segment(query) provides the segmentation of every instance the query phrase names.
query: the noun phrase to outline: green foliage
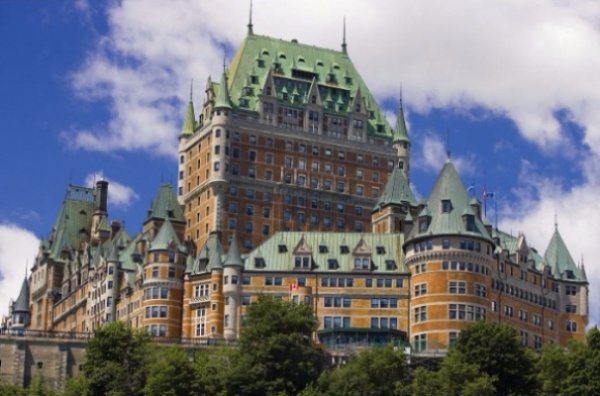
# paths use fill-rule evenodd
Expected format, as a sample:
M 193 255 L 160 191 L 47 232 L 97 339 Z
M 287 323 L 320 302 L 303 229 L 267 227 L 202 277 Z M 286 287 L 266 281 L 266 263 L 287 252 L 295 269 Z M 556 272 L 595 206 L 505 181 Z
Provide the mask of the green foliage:
M 39 372 L 33 378 L 32 382 L 27 390 L 26 395 L 29 396 L 57 396 L 57 392 L 55 392 L 53 388 L 46 384 L 43 377 Z
M 0 396 L 27 396 L 27 391 L 21 387 L 14 385 L 12 385 L 0 383 Z
M 88 384 L 86 379 L 84 375 L 79 375 L 75 377 L 68 378 L 65 385 L 64 396 L 89 396 L 90 394 L 88 390 Z
M 103 326 L 96 330 L 94 336 L 88 343 L 83 371 L 88 387 L 89 395 L 133 396 L 141 395 L 146 380 L 149 352 L 149 339 L 146 333 L 134 332 L 122 322 L 117 321 Z
M 575 396 L 582 395 L 600 395 L 600 332 L 596 326 L 588 332 L 586 339 L 586 343 L 573 342 L 570 347 L 567 353 L 568 367 L 567 366 L 568 374 L 566 380 L 562 382 L 563 387 L 559 395 L 571 395 Z
M 535 356 L 533 352 L 522 345 L 518 340 L 516 330 L 506 324 L 489 323 L 479 320 L 461 332 L 455 348 L 450 351 L 446 358 L 451 361 L 474 365 L 482 373 L 490 377 L 482 382 L 491 380 L 497 395 L 531 395 L 536 389 L 535 366 Z
M 148 374 L 143 391 L 144 396 L 185 396 L 197 393 L 197 384 L 195 380 L 195 369 L 193 363 L 190 359 L 190 355 L 180 346 L 157 346 L 153 349 L 148 366 Z
M 366 349 L 350 360 L 347 364 L 325 372 L 321 376 L 318 383 L 323 395 L 356 396 L 368 396 L 391 395 L 404 385 L 408 371 L 406 360 L 402 352 L 395 351 L 392 345 L 378 348 Z
M 540 358 L 537 363 L 537 371 L 538 381 L 540 385 L 539 395 L 544 396 L 552 396 L 559 395 L 562 391 L 566 383 L 569 374 L 567 369 L 569 364 L 569 357 L 566 351 L 561 347 L 554 344 L 546 344 L 543 349 Z
M 310 383 L 317 379 L 324 365 L 324 353 L 314 346 L 311 337 L 317 323 L 310 306 L 291 302 L 266 296 L 260 296 L 257 302 L 249 306 L 246 315 L 246 321 L 240 335 L 240 354 L 239 359 L 230 372 L 230 394 L 249 395 L 272 395 L 280 393 L 286 395 L 296 395 Z

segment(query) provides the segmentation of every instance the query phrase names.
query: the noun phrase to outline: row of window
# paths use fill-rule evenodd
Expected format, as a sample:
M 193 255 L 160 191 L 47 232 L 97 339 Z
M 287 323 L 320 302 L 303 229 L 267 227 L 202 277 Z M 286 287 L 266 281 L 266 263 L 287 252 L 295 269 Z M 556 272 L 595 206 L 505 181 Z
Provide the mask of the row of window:
M 152 299 L 167 299 L 168 297 L 168 291 L 169 291 L 168 287 L 152 287 L 150 288 L 146 288 L 144 291 L 144 298 L 145 300 Z
M 548 307 L 552 309 L 557 309 L 557 301 L 522 289 L 518 287 L 513 286 L 500 280 L 492 279 L 492 287 L 495 289 L 520 299 L 531 302 L 544 307 Z
M 373 328 L 394 329 L 398 329 L 398 321 L 397 317 L 371 317 L 371 323 L 370 327 Z
M 487 266 L 476 263 L 467 262 L 447 261 L 442 261 L 442 270 L 461 271 L 465 271 L 479 273 L 486 275 L 489 275 L 489 269 Z
M 480 320 L 485 320 L 486 316 L 486 309 L 482 307 L 468 304 L 448 304 L 448 319 L 453 320 L 465 320 L 469 321 Z M 424 306 L 418 306 L 413 309 L 414 315 L 413 314 L 414 323 L 422 322 L 427 320 L 427 306 L 423 305 Z
M 145 310 L 145 317 L 148 318 L 165 318 L 167 317 L 168 307 L 166 306 L 147 306 Z
M 468 250 L 472 251 L 481 252 L 481 242 L 472 240 L 460 240 L 457 247 L 462 250 Z M 433 242 L 430 238 L 429 239 L 414 243 L 413 247 L 415 252 L 425 251 L 433 249 Z M 452 244 L 450 239 L 442 239 L 442 249 L 448 249 L 452 248 Z M 487 254 L 490 255 L 490 246 L 487 246 Z M 426 227 L 423 231 L 426 231 Z M 426 225 L 428 223 L 423 223 Z

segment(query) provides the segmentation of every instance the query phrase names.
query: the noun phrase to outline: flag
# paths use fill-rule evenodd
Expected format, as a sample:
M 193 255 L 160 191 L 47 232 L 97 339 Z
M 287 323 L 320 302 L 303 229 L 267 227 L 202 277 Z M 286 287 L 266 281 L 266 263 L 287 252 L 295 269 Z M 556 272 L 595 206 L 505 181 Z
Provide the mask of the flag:
M 297 290 L 298 286 L 297 283 L 291 283 L 289 286 L 290 291 L 292 291 Z

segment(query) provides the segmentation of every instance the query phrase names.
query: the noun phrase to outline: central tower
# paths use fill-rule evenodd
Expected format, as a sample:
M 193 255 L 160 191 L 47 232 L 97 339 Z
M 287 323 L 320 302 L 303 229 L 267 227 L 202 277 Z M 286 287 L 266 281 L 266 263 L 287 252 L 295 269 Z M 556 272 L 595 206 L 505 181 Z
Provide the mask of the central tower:
M 178 194 L 180 203 L 185 206 L 186 238 L 194 241 L 197 247 L 202 246 L 211 232 L 218 231 L 225 246 L 234 232 L 241 242 L 240 250 L 248 251 L 277 231 L 346 231 L 361 232 L 371 230 L 371 210 L 377 202 L 391 172 L 395 166 L 400 166 L 407 177 L 410 146 L 402 113 L 396 128 L 392 128 L 348 56 L 345 39 L 341 51 L 305 45 L 295 40 L 288 41 L 257 35 L 250 30 L 218 82 L 207 79 L 204 101 L 196 119 L 191 97 L 180 137 Z

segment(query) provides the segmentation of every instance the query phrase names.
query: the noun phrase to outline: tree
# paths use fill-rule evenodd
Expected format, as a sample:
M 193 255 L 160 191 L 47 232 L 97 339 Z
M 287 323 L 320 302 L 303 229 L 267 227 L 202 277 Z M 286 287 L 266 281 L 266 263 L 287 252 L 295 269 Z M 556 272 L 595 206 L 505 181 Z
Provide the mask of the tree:
M 247 307 L 246 318 L 240 334 L 240 354 L 238 362 L 232 368 L 229 379 L 229 394 L 250 395 L 261 394 L 265 395 L 280 394 L 296 395 L 310 383 L 317 379 L 325 362 L 324 353 L 314 345 L 311 339 L 312 333 L 316 330 L 317 322 L 310 306 L 302 303 L 299 304 L 267 296 L 259 296 L 258 301 Z
M 540 386 L 539 395 L 544 396 L 555 396 L 560 394 L 565 387 L 569 374 L 568 370 L 569 362 L 569 356 L 567 351 L 563 348 L 555 344 L 546 344 L 542 350 L 540 357 L 537 363 L 538 381 Z
M 532 395 L 536 389 L 535 366 L 535 356 L 533 352 L 521 344 L 518 340 L 516 330 L 506 324 L 489 323 L 482 321 L 477 321 L 462 331 L 455 346 L 448 354 L 446 358 L 451 361 L 475 365 L 479 370 L 491 379 L 497 395 Z
M 0 396 L 27 396 L 27 391 L 21 387 L 14 385 L 0 383 Z
M 600 395 L 600 332 L 597 327 L 593 327 L 588 333 L 586 337 L 586 343 L 576 342 L 571 342 L 567 355 L 568 365 L 567 369 L 568 375 L 560 394 L 563 395 Z
M 149 336 L 143 332 L 135 332 L 122 322 L 117 321 L 104 325 L 95 331 L 94 336 L 88 343 L 83 370 L 90 395 L 132 396 L 141 395 L 145 383 L 147 362 L 149 356 Z
M 392 395 L 405 385 L 408 371 L 405 355 L 400 351 L 395 351 L 391 345 L 369 349 L 365 349 L 349 361 L 346 365 L 335 368 L 322 374 L 318 382 L 323 395 L 356 396 L 377 396 Z
M 189 354 L 181 346 L 176 345 L 172 346 L 156 346 L 153 351 L 152 356 L 148 365 L 148 374 L 143 391 L 144 395 L 149 396 L 185 396 L 197 393 L 197 383 L 195 379 L 195 370 Z

